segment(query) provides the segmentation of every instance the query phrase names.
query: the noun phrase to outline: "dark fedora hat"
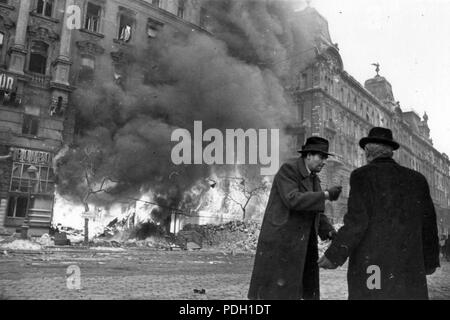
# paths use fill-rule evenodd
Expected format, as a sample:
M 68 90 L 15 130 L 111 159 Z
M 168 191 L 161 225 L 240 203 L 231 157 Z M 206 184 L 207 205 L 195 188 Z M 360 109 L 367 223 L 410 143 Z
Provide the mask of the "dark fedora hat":
M 301 150 L 298 150 L 299 153 L 316 152 L 321 153 L 328 156 L 334 156 L 334 154 L 328 152 L 329 150 L 329 143 L 326 139 L 316 136 L 307 139 L 305 145 L 303 145 Z
M 381 127 L 375 127 L 370 130 L 368 137 L 365 137 L 361 139 L 359 143 L 360 147 L 364 149 L 366 144 L 371 143 L 375 143 L 382 144 L 390 146 L 395 150 L 399 149 L 400 145 L 395 141 L 393 139 L 392 131 L 389 129 Z

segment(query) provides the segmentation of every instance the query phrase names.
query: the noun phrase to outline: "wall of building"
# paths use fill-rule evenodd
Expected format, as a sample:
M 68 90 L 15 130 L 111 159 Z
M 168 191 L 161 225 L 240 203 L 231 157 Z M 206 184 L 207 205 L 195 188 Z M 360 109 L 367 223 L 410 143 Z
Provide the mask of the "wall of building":
M 366 135 L 373 126 L 381 126 L 391 128 L 395 139 L 400 143 L 401 147 L 395 154 L 394 158 L 402 165 L 421 172 L 428 180 L 432 197 L 438 214 L 438 220 L 442 220 L 442 229 L 450 230 L 450 201 L 449 197 L 450 163 L 447 155 L 441 153 L 433 147 L 426 115 L 422 118 L 414 112 L 403 112 L 398 103 L 395 101 L 391 85 L 386 79 L 378 75 L 367 81 L 364 87 L 344 70 L 338 48 L 330 42 L 312 36 L 318 49 L 316 55 L 305 68 L 298 70 L 295 96 L 298 107 L 299 121 L 305 132 L 312 134 L 318 134 L 330 140 L 330 150 L 337 155 L 320 175 L 325 186 L 338 183 L 344 186 L 343 195 L 339 201 L 329 205 L 328 209 L 336 220 L 341 221 L 346 210 L 349 188 L 349 175 L 352 170 L 365 164 L 364 152 L 359 146 L 359 140 Z M 314 108 L 320 108 L 319 117 L 312 116 Z M 308 14 L 315 15 L 318 20 L 325 19 L 308 9 Z
M 152 0 L 56 0 L 52 1 L 24 0 L 9 0 L 0 3 L 0 28 L 3 38 L 0 49 L 0 155 L 8 153 L 10 149 L 49 153 L 53 158 L 66 145 L 73 141 L 75 122 L 74 112 L 70 102 L 72 92 L 76 89 L 81 73 L 88 65 L 96 73 L 109 74 L 113 78 L 120 70 L 120 53 L 122 49 L 137 47 L 152 40 L 162 26 L 169 26 L 174 29 L 185 33 L 194 31 L 205 32 L 198 26 L 200 19 L 200 2 L 195 0 L 178 1 L 168 0 L 160 0 L 159 6 Z M 16 219 L 13 224 L 11 217 L 7 217 L 11 202 L 11 197 L 18 195 L 31 198 L 34 206 L 29 209 L 33 218 L 35 230 L 30 230 L 32 234 L 46 232 L 52 217 L 53 192 L 29 194 L 23 190 L 19 192 L 10 189 L 11 175 L 15 166 L 24 164 L 15 158 L 0 162 L 0 227 L 6 223 L 11 230 L 23 224 L 23 219 Z M 65 10 L 74 4 L 81 9 L 81 28 L 70 29 L 66 27 L 68 19 L 73 13 Z M 37 124 L 37 130 L 31 130 L 31 126 L 24 126 L 31 118 Z M 130 25 L 131 37 L 122 31 L 121 26 Z M 36 66 L 36 52 L 46 57 Z M 180 3 L 184 3 L 184 11 L 181 17 L 179 8 Z M 26 168 L 39 165 L 33 162 L 25 163 Z M 11 87 L 6 88 L 9 77 L 13 83 Z M 99 8 L 98 13 L 92 14 L 92 8 Z M 7 99 L 3 98 L 2 91 L 7 93 Z M 14 92 L 14 100 L 9 97 Z M 46 2 L 43 7 L 37 4 Z M 88 15 L 88 5 L 91 10 Z

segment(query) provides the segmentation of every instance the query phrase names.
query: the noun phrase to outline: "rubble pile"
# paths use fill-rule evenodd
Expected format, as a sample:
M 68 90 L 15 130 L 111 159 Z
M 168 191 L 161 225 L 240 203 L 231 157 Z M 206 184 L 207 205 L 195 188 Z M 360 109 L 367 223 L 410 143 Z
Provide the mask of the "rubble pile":
M 109 247 L 148 247 L 158 249 L 170 249 L 173 245 L 174 239 L 167 234 L 163 227 L 152 222 L 146 222 L 138 224 L 135 226 L 130 226 L 129 222 L 127 218 L 120 220 L 116 218 L 109 223 L 102 234 L 93 240 L 93 244 L 96 246 Z
M 0 249 L 3 250 L 20 250 L 33 251 L 37 251 L 42 250 L 42 246 L 38 243 L 27 240 L 13 240 L 15 241 L 0 244 Z
M 189 224 L 184 227 L 182 231 L 190 231 L 192 230 L 198 232 L 203 238 L 203 247 L 216 248 L 231 251 L 240 251 L 255 252 L 260 229 L 260 224 L 254 221 L 233 221 L 219 225 L 214 225 L 210 224 L 206 225 L 199 225 Z

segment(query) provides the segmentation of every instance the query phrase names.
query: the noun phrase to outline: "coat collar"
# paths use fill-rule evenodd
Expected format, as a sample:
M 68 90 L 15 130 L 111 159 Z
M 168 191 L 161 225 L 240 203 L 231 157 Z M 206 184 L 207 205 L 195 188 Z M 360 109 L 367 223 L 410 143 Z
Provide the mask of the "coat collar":
M 393 159 L 389 157 L 380 157 L 375 159 L 370 163 L 395 163 L 397 162 Z
M 299 158 L 297 162 L 298 163 L 298 167 L 300 174 L 300 178 L 301 182 L 306 189 L 310 191 L 313 191 L 313 186 L 312 181 L 310 178 L 310 174 L 307 169 L 303 158 Z M 318 177 L 317 177 L 314 179 L 318 179 Z
M 303 178 L 311 176 L 307 169 L 306 166 L 304 159 L 300 157 L 297 162 L 299 171 L 302 177 Z

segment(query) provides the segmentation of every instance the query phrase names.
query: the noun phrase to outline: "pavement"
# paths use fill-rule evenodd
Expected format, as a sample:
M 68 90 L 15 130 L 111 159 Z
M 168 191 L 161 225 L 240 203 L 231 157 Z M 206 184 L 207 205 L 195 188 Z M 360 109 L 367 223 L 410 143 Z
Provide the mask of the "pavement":
M 100 250 L 67 248 L 55 248 L 50 250 L 38 251 L 9 251 L 6 255 L 0 252 L 0 299 L 50 300 L 59 299 L 94 300 L 126 300 L 131 299 L 162 300 L 245 300 L 252 270 L 254 255 L 247 253 L 233 253 L 214 250 L 186 251 L 164 251 L 146 248 L 136 248 Z M 346 272 L 345 266 L 334 270 L 321 270 L 321 299 L 347 299 Z M 433 275 L 428 278 L 430 299 L 450 299 L 450 262 L 442 262 L 442 267 Z

